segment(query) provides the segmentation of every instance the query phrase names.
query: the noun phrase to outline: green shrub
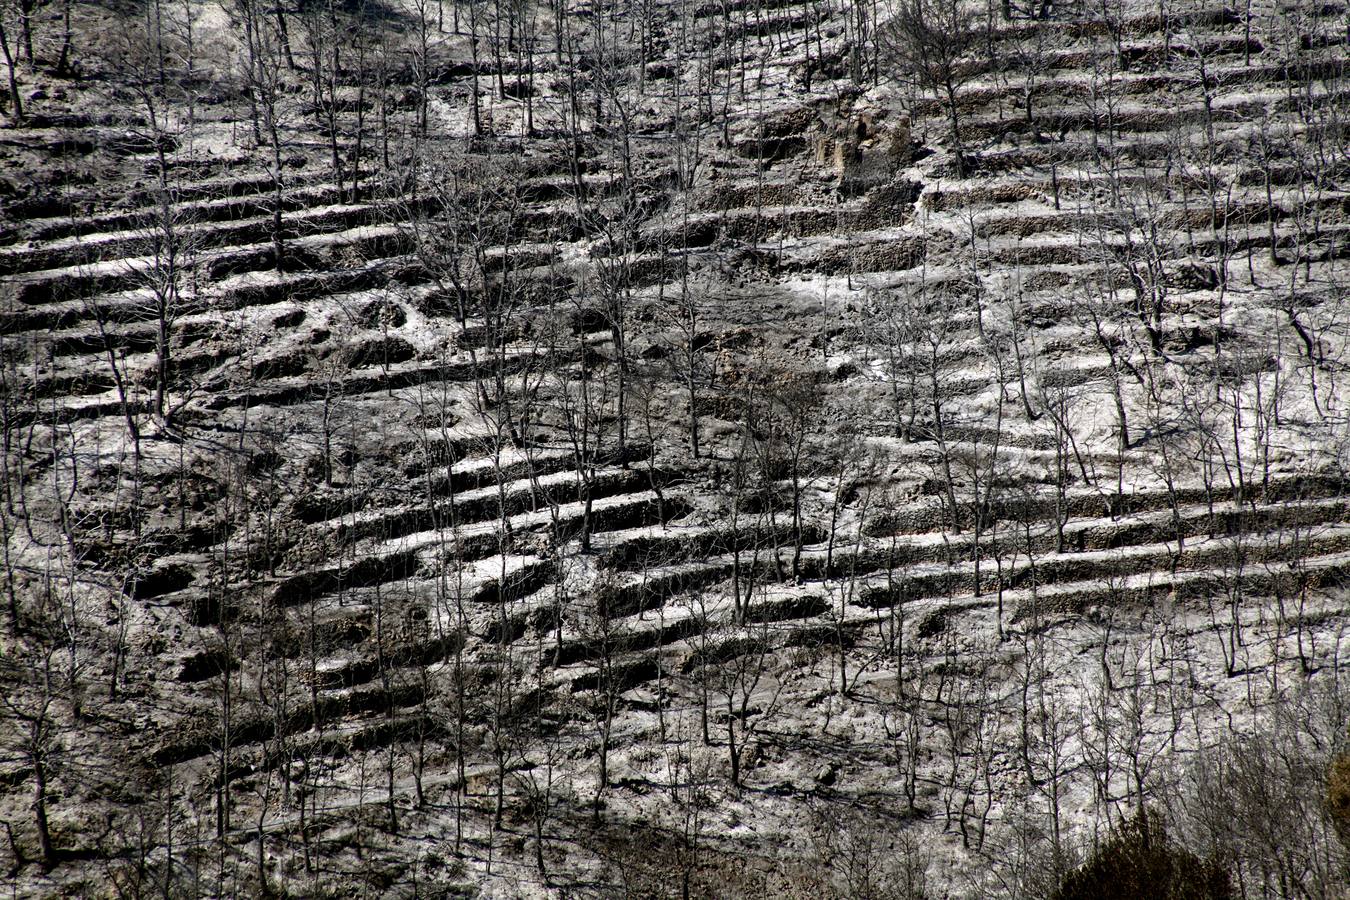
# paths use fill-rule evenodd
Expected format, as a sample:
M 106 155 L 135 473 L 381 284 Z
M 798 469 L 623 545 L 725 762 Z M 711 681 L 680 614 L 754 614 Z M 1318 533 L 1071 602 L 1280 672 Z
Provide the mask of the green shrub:
M 1335 757 L 1328 768 L 1327 777 L 1327 808 L 1337 833 L 1343 843 L 1350 849 L 1350 751 Z
M 1158 900 L 1228 900 L 1232 895 L 1229 873 L 1217 862 L 1203 860 L 1187 850 L 1170 842 L 1160 818 L 1152 812 L 1142 814 L 1098 847 L 1087 862 L 1067 875 L 1055 893 L 1054 900 L 1142 900 L 1149 897 Z

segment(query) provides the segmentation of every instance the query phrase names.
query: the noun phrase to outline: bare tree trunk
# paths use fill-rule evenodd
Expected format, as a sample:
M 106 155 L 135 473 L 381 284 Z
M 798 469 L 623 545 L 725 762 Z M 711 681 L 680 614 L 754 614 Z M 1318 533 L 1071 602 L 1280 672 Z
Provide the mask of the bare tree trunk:
M 9 97 L 9 117 L 14 124 L 22 124 L 24 117 L 23 106 L 18 87 L 16 73 L 16 61 L 11 50 L 4 24 L 3 17 L 0 17 L 0 52 L 3 52 L 7 70 L 7 81 Z

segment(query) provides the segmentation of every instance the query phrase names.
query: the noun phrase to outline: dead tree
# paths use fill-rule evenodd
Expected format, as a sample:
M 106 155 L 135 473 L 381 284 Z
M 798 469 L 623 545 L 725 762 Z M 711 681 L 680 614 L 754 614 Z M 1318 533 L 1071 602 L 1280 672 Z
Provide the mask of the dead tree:
M 18 85 L 17 74 L 18 62 L 16 58 L 18 53 L 17 45 L 11 46 L 6 21 L 11 5 L 6 2 L 0 9 L 0 50 L 5 62 L 9 105 L 6 113 L 14 125 L 22 125 L 25 117 L 23 103 Z
M 60 751 L 61 714 L 58 705 L 61 660 L 59 645 L 43 632 L 58 626 L 39 611 L 26 624 L 27 635 L 13 635 L 7 653 L 0 657 L 0 672 L 7 687 L 0 698 L 1 748 L 24 766 L 32 783 L 32 800 L 30 807 L 38 843 L 39 860 L 48 870 L 59 862 L 49 819 L 54 764 Z
M 902 0 L 891 19 L 878 31 L 882 57 L 914 86 L 932 94 L 935 100 L 944 106 L 948 119 L 951 146 L 957 177 L 965 178 L 967 170 L 967 159 L 961 129 L 960 91 L 964 84 L 980 70 L 979 60 L 972 58 L 983 42 L 979 25 L 968 16 L 957 0 Z

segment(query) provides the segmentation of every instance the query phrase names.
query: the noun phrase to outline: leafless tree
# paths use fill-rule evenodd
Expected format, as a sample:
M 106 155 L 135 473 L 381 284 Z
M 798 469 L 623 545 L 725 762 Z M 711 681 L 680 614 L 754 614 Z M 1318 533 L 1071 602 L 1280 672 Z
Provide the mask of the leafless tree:
M 3 56 L 6 66 L 8 97 L 7 115 L 14 124 L 21 125 L 24 120 L 24 107 L 18 84 L 17 69 L 18 69 L 19 41 L 17 37 L 12 45 L 8 32 L 7 21 L 11 29 L 14 23 L 10 18 L 15 8 L 15 3 L 7 2 L 0 9 L 0 52 Z
M 932 94 L 936 101 L 943 104 L 948 115 L 950 147 L 958 177 L 965 177 L 968 165 L 961 129 L 961 106 L 958 96 L 963 86 L 979 69 L 979 61 L 975 57 L 983 42 L 979 24 L 966 15 L 957 0 L 906 0 L 898 4 L 892 16 L 877 33 L 882 55 L 913 85 Z

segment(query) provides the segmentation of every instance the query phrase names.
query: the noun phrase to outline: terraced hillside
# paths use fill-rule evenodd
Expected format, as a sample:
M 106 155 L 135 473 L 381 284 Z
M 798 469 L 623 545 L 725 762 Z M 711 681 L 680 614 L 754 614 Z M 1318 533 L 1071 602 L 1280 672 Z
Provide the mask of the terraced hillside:
M 1347 742 L 1347 317 L 1346 7 L 1340 4 L 1021 4 L 804 2 L 258 5 L 191 0 L 176 7 L 73 5 L 67 18 L 33 14 L 29 57 L 5 7 L 15 87 L 0 140 L 0 357 L 3 361 L 5 609 L 0 780 L 7 874 L 21 895 L 1043 896 L 1146 807 L 1188 851 L 1221 867 L 1241 896 L 1336 897 L 1349 871 L 1324 773 Z

